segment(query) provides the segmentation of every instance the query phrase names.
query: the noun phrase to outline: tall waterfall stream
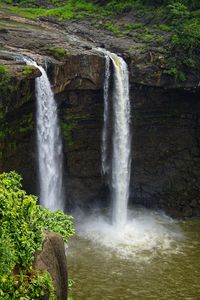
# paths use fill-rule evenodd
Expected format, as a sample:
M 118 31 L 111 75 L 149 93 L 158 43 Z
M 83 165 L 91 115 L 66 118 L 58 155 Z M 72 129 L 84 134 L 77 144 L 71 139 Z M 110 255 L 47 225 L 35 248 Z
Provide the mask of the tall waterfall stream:
M 47 76 L 46 72 L 43 67 L 39 66 L 35 62 L 30 59 L 25 58 L 26 63 L 34 66 L 38 68 L 42 74 L 40 77 L 36 78 L 36 89 L 37 111 L 36 117 L 37 129 L 37 143 L 38 161 L 39 175 L 40 197 L 40 203 L 45 207 L 53 211 L 59 209 L 64 209 L 63 196 L 63 187 L 62 178 L 63 174 L 62 167 L 63 160 L 62 153 L 62 144 L 59 126 L 58 124 L 57 107 L 51 87 L 50 83 Z
M 115 54 L 108 51 L 103 51 L 105 54 L 105 70 L 104 93 L 104 122 L 102 136 L 102 173 L 109 178 L 112 202 L 112 221 L 114 225 L 118 227 L 124 225 L 127 219 L 127 208 L 129 196 L 130 172 L 130 156 L 131 146 L 130 123 L 130 112 L 129 89 L 129 78 L 127 65 L 123 59 Z M 112 109 L 108 109 L 110 105 L 109 100 L 109 83 L 111 75 L 110 74 L 110 60 L 113 62 L 114 74 L 112 98 Z M 111 157 L 110 161 L 108 153 L 110 151 L 109 146 L 109 122 L 113 122 L 112 136 L 111 134 L 112 145 Z

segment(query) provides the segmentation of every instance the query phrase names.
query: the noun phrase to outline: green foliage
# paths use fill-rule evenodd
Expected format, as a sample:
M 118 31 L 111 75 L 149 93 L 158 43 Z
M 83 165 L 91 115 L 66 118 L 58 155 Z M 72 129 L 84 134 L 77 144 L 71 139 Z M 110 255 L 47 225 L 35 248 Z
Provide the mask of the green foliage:
M 171 20 L 173 24 L 180 24 L 181 19 L 188 17 L 189 13 L 187 6 L 186 6 L 180 2 L 174 2 L 176 3 L 169 4 L 167 7 L 168 16 Z
M 23 65 L 22 75 L 23 77 L 27 77 L 28 75 L 32 74 L 32 69 L 33 71 L 32 66 L 26 65 L 24 67 Z
M 8 276 L 2 276 L 0 283 L 0 299 L 9 300 L 20 300 L 24 299 L 29 300 L 38 300 L 45 295 L 48 295 L 48 300 L 56 300 L 56 296 L 54 290 L 52 280 L 50 274 L 47 272 L 41 274 L 34 272 L 30 269 L 28 270 L 20 270 L 19 274 Z
M 168 2 L 168 0 L 142 0 L 141 2 L 146 5 L 154 6 L 158 6 L 167 4 Z
M 119 28 L 115 26 L 113 21 L 109 21 L 111 22 L 107 22 L 105 26 L 105 30 L 106 29 L 114 33 L 115 34 L 120 34 L 120 32 Z
M 49 47 L 48 50 L 51 56 L 52 55 L 55 59 L 59 60 L 63 60 L 65 58 L 66 54 L 66 50 L 64 48 L 54 47 Z
M 113 1 L 108 1 L 110 2 L 106 5 L 106 9 L 115 13 L 118 14 L 127 12 L 131 10 L 137 2 L 138 1 L 132 0 L 121 1 L 119 0 L 111 0 Z
M 168 25 L 164 24 L 160 24 L 159 27 L 159 29 L 163 31 L 170 32 L 172 29 L 172 27 Z
M 32 264 L 36 251 L 41 249 L 45 231 L 51 231 L 61 234 L 64 240 L 67 241 L 68 237 L 74 234 L 73 224 L 70 216 L 66 215 L 62 211 L 51 212 L 41 206 L 36 205 L 37 199 L 35 196 L 27 195 L 25 191 L 21 189 L 21 182 L 22 178 L 14 171 L 9 173 L 4 173 L 0 175 L 0 262 L 0 298 L 7 300 L 21 300 L 22 298 L 28 300 L 39 299 L 47 290 L 50 294 L 50 299 L 55 299 L 51 279 L 49 274 L 37 274 L 32 268 Z
M 73 0 L 66 1 L 68 2 L 62 1 L 49 1 L 49 4 L 55 4 L 55 7 L 50 9 L 42 7 L 38 7 L 36 4 L 37 1 L 33 0 L 34 1 L 28 1 L 28 3 L 31 7 L 30 8 L 26 8 L 18 6 L 8 7 L 8 8 L 11 12 L 15 13 L 20 16 L 31 19 L 35 19 L 44 16 L 48 16 L 55 17 L 62 20 L 62 19 L 66 19 L 68 20 L 73 19 L 80 18 L 86 15 L 92 15 L 96 12 L 97 8 L 96 6 L 91 3 L 87 1 L 81 0 L 77 1 Z M 20 4 L 26 4 L 27 6 L 27 1 L 20 1 Z M 61 4 L 65 3 L 65 5 L 60 6 L 56 7 L 57 5 Z
M 70 278 L 68 280 L 68 299 L 66 300 L 74 300 L 72 296 L 70 295 L 72 287 L 74 284 L 74 280 Z
M 6 120 L 3 118 L 5 117 L 2 113 L 2 119 L 0 116 L 0 140 L 8 137 L 13 137 L 15 134 L 20 133 L 27 133 L 33 130 L 34 126 L 33 118 L 33 114 L 31 113 L 24 115 L 23 116 L 20 120 L 15 120 L 11 123 L 7 124 Z
M 167 70 L 164 70 L 163 73 L 169 75 L 173 76 L 177 75 L 177 71 L 176 67 L 173 67 Z
M 0 99 L 6 97 L 6 96 L 9 91 L 11 87 L 10 86 L 11 78 L 9 72 L 9 67 L 3 64 L 0 64 Z
M 175 45 L 180 46 L 185 49 L 188 50 L 193 50 L 199 48 L 200 44 L 200 22 L 198 23 L 195 19 L 186 22 L 177 28 L 173 36 L 172 37 L 172 43 Z
M 163 73 L 171 76 L 174 76 L 176 79 L 177 80 L 181 82 L 184 82 L 186 80 L 186 76 L 182 71 L 177 69 L 176 67 L 173 67 L 167 70 L 164 70 Z
M 67 144 L 67 145 L 71 146 L 75 143 L 74 142 L 72 138 L 72 133 L 74 128 L 76 127 L 77 123 L 75 120 L 71 120 L 73 121 L 63 122 L 61 124 L 62 132 L 65 140 Z
M 129 30 L 133 30 L 141 28 L 142 28 L 146 25 L 143 23 L 129 23 L 125 25 L 125 28 Z
M 35 18 L 43 16 L 49 16 L 61 19 L 73 20 L 88 17 L 93 19 L 94 26 L 103 27 L 118 36 L 132 36 L 138 43 L 140 49 L 144 49 L 149 44 L 155 46 L 159 46 L 162 50 L 165 41 L 165 51 L 168 52 L 169 61 L 167 62 L 169 70 L 175 68 L 181 72 L 188 72 L 183 68 L 198 67 L 199 63 L 199 58 L 198 53 L 200 46 L 200 0 L 123 0 L 125 1 L 115 0 L 100 1 L 72 0 L 65 1 L 59 0 L 49 0 L 45 1 L 46 5 L 46 9 L 41 7 L 36 7 L 37 0 L 21 0 L 19 4 L 32 3 L 33 8 L 13 7 L 9 8 L 13 13 L 30 18 Z M 134 17 L 135 23 L 123 24 L 126 22 L 117 22 L 116 19 L 119 15 L 130 11 L 134 8 Z M 63 49 L 51 46 L 49 51 L 55 58 L 61 60 L 65 57 L 65 53 Z M 192 65 L 188 60 L 188 64 L 183 62 L 189 57 L 192 61 Z M 176 63 L 172 58 L 176 55 Z M 51 3 L 54 8 L 49 9 Z M 184 76 L 178 76 L 183 80 Z M 66 132 L 71 130 L 65 129 Z

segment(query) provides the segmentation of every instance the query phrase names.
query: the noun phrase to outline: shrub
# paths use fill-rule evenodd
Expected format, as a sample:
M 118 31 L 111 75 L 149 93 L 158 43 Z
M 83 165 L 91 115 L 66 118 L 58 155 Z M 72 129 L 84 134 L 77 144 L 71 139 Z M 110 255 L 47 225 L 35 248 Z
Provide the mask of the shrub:
M 55 299 L 50 273 L 38 274 L 32 268 L 32 264 L 36 251 L 41 250 L 45 231 L 51 231 L 61 234 L 64 240 L 67 241 L 68 237 L 74 234 L 72 221 L 72 217 L 67 215 L 60 211 L 52 212 L 37 204 L 37 198 L 31 195 L 27 195 L 25 191 L 21 189 L 21 176 L 14 172 L 4 173 L 0 175 L 0 299 L 11 300 L 16 300 L 27 299 L 25 300 L 39 299 L 48 290 L 50 299 Z
M 55 59 L 62 60 L 65 58 L 66 54 L 66 50 L 64 48 L 56 47 L 49 47 L 48 50 L 49 52 Z

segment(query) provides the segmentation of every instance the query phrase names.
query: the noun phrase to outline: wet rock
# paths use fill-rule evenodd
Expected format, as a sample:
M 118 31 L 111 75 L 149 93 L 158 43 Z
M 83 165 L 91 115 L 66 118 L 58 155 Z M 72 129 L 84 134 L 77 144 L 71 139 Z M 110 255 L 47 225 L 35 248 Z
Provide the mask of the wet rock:
M 195 200 L 191 200 L 193 201 L 190 203 L 190 205 L 192 208 L 197 208 L 198 207 L 198 203 L 197 200 L 193 199 Z

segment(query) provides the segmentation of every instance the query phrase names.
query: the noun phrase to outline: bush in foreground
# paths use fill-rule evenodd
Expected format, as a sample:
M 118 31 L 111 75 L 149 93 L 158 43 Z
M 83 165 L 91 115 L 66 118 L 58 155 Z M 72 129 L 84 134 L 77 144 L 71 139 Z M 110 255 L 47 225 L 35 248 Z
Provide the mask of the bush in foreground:
M 74 235 L 74 230 L 71 216 L 65 215 L 62 211 L 52 212 L 37 204 L 37 197 L 27 194 L 22 188 L 21 182 L 22 178 L 14 171 L 9 173 L 4 173 L 0 175 L 0 300 L 29 300 L 40 299 L 44 294 L 48 294 L 51 300 L 55 299 L 55 295 L 50 274 L 48 273 L 40 274 L 33 270 L 32 265 L 36 252 L 42 249 L 42 243 L 44 239 L 45 231 L 55 232 L 61 235 L 66 243 L 69 236 Z

